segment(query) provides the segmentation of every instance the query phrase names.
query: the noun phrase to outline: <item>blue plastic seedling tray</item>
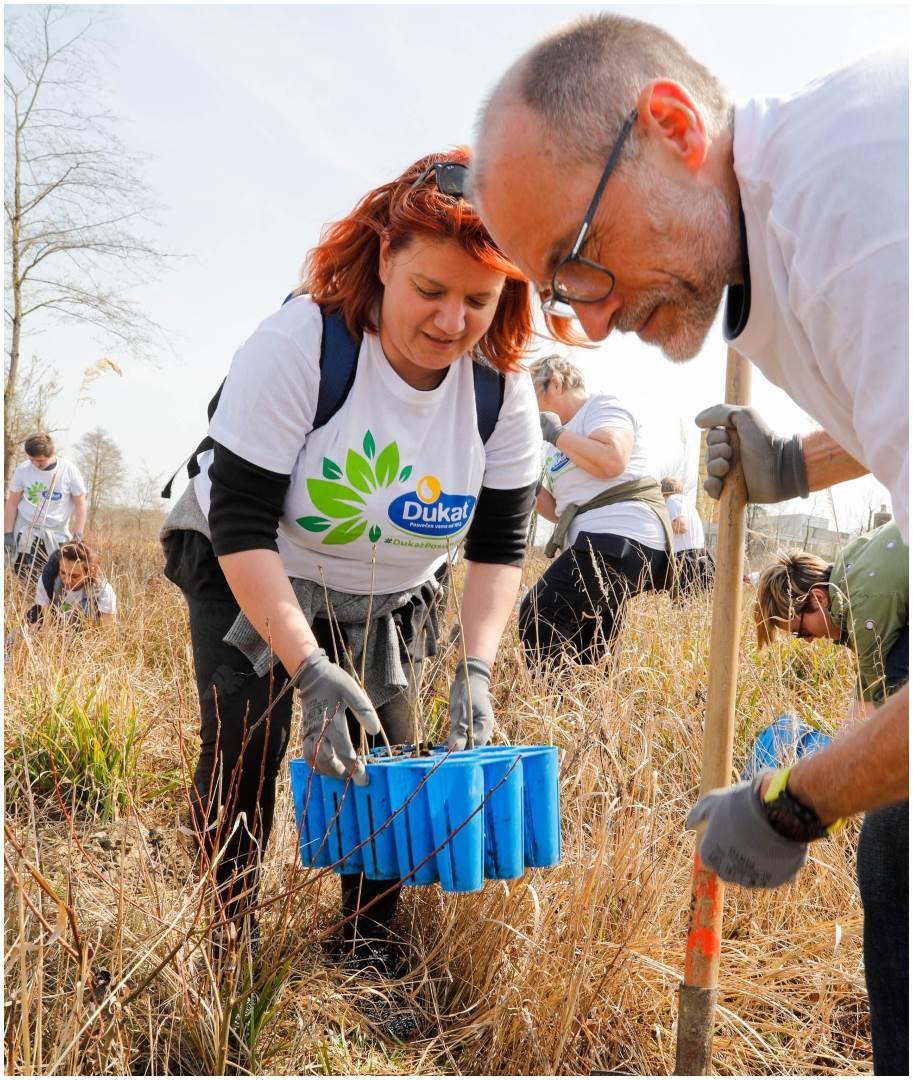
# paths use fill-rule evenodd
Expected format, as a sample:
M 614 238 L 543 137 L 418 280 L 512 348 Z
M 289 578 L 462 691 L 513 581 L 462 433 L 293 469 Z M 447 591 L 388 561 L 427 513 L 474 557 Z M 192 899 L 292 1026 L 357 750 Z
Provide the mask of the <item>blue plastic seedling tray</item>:
M 338 873 L 364 872 L 371 879 L 401 880 L 406 886 L 439 883 L 449 893 L 481 890 L 484 879 L 520 878 L 526 867 L 556 866 L 561 854 L 557 748 L 549 746 L 492 746 L 448 754 L 441 747 L 422 757 L 390 756 L 385 751 L 377 753 L 365 764 L 371 782 L 364 787 L 316 774 L 303 759 L 290 760 L 291 779 L 302 862 L 306 867 L 329 867 Z

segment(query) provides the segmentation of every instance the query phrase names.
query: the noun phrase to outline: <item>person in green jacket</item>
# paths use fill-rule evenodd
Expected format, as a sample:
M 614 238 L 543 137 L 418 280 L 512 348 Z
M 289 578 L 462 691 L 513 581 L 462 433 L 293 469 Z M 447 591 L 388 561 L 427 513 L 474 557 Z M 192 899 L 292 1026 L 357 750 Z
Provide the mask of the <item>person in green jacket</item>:
M 897 524 L 892 521 L 869 533 L 861 535 L 840 551 L 833 565 L 811 553 L 799 551 L 784 552 L 760 574 L 755 611 L 759 647 L 769 644 L 776 630 L 785 630 L 802 639 L 827 638 L 852 649 L 857 657 L 860 700 L 877 706 L 906 680 L 906 637 L 908 617 L 909 550 L 902 540 Z
M 894 521 L 859 537 L 840 551 L 832 567 L 815 555 L 797 550 L 781 556 L 760 575 L 755 613 L 759 644 L 768 643 L 777 628 L 804 639 L 824 637 L 851 648 L 857 657 L 860 712 L 867 715 L 900 690 L 908 678 L 908 598 L 909 552 Z M 908 801 L 899 801 L 866 812 L 860 833 L 857 856 L 857 876 L 864 913 L 863 940 L 865 974 L 870 1006 L 876 1073 L 886 1073 L 885 1059 L 907 1059 L 908 1038 Z

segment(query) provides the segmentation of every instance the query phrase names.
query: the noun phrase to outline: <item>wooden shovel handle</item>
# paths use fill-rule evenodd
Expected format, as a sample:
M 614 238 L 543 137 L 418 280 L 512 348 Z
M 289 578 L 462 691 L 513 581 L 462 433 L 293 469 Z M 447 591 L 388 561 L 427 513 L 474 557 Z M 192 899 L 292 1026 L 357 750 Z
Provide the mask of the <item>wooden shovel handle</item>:
M 731 431 L 733 450 L 732 465 L 721 492 L 714 587 L 700 794 L 729 784 L 731 780 L 746 526 L 746 488 L 739 459 L 737 435 Z M 719 970 L 724 885 L 713 872 L 703 867 L 696 853 L 692 883 L 691 912 L 683 982 L 680 988 L 676 1064 L 677 1075 L 706 1075 L 710 1072 L 714 1012 Z M 749 405 L 751 370 L 749 362 L 733 349 L 728 349 L 725 402 L 733 404 Z

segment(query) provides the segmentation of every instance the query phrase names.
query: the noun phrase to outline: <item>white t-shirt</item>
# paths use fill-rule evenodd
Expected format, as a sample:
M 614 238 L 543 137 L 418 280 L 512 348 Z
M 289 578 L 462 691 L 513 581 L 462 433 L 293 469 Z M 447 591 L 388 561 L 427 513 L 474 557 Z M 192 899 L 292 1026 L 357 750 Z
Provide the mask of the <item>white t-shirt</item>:
M 701 549 L 705 547 L 704 528 L 695 506 L 681 494 L 671 494 L 666 501 L 666 506 L 670 519 L 674 522 L 675 518 L 684 517 L 686 521 L 686 532 L 678 534 L 673 531 L 673 551 L 677 552 L 694 549 Z
M 567 430 L 586 436 L 599 429 L 612 428 L 633 432 L 634 440 L 628 465 L 623 473 L 610 479 L 595 477 L 571 461 L 564 453 L 552 446 L 547 446 L 544 483 L 555 499 L 558 517 L 569 503 L 583 504 L 611 487 L 650 475 L 651 466 L 642 428 L 628 408 L 615 395 L 593 394 L 565 426 Z M 629 500 L 576 515 L 567 533 L 566 547 L 572 546 L 580 532 L 611 533 L 635 540 L 649 547 L 661 550 L 666 550 L 665 534 L 658 515 L 648 504 L 638 500 Z
M 540 429 L 535 394 L 527 372 L 508 375 L 497 425 L 485 446 L 477 431 L 471 358 L 465 355 L 449 367 L 441 384 L 431 391 L 418 390 L 404 382 L 387 361 L 377 335 L 364 335 L 354 382 L 343 405 L 327 424 L 311 432 L 319 385 L 319 358 L 322 328 L 320 309 L 308 296 L 300 296 L 267 318 L 235 355 L 209 430 L 212 438 L 242 458 L 269 471 L 292 475 L 276 540 L 288 576 L 324 583 L 331 588 L 356 594 L 380 593 L 404 591 L 422 582 L 464 538 L 472 518 L 480 488 L 511 489 L 534 484 L 539 474 Z M 195 492 L 205 515 L 209 509 L 209 454 L 199 456 L 201 472 L 195 479 Z
M 90 602 L 86 584 L 75 590 L 65 588 L 61 589 L 57 606 L 63 613 L 77 609 L 85 616 L 91 618 L 95 609 L 101 614 L 117 614 L 116 595 L 112 586 L 107 580 L 102 580 L 94 589 L 94 602 Z M 39 579 L 36 588 L 35 603 L 43 607 L 50 605 L 52 601 L 41 579 Z
M 887 52 L 868 57 L 823 78 L 788 98 L 753 99 L 735 109 L 734 162 L 745 217 L 750 267 L 750 313 L 746 326 L 730 343 L 782 388 L 891 491 L 894 513 L 904 539 L 908 541 L 908 291 L 908 73 L 906 52 Z
M 43 471 L 27 461 L 15 469 L 9 487 L 10 492 L 22 492 L 23 496 L 18 505 L 17 512 L 25 521 L 37 527 L 50 529 L 63 540 L 68 539 L 67 526 L 73 510 L 73 496 L 85 495 L 87 490 L 82 476 L 76 465 L 64 459 L 58 459 L 56 469 Z

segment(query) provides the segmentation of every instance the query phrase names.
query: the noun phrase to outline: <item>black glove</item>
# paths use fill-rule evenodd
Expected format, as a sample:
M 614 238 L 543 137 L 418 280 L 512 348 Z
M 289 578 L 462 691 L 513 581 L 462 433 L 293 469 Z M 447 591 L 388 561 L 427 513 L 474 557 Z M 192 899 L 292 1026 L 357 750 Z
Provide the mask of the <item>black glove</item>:
M 17 546 L 14 532 L 5 532 L 4 537 L 4 551 L 7 556 L 12 557 L 15 555 Z
M 798 497 L 808 497 L 809 491 L 800 435 L 784 438 L 773 433 L 753 408 L 726 404 L 720 404 L 704 410 L 694 419 L 697 427 L 708 428 L 706 462 L 707 475 L 703 487 L 713 499 L 720 499 L 723 479 L 729 472 L 732 448 L 727 428 L 733 428 L 739 436 L 740 458 L 745 479 L 748 501 L 754 503 L 775 503 Z
M 293 676 L 300 693 L 304 725 L 303 751 L 305 759 L 321 774 L 342 779 L 352 771 L 354 782 L 361 785 L 368 784 L 368 777 L 362 762 L 358 760 L 348 730 L 346 709 L 350 710 L 357 721 L 370 736 L 380 732 L 380 722 L 368 696 L 351 676 L 330 660 L 323 649 L 316 649 Z
M 558 439 L 565 429 L 556 413 L 547 411 L 545 412 L 540 412 L 540 424 L 543 438 L 546 442 L 556 445 Z

